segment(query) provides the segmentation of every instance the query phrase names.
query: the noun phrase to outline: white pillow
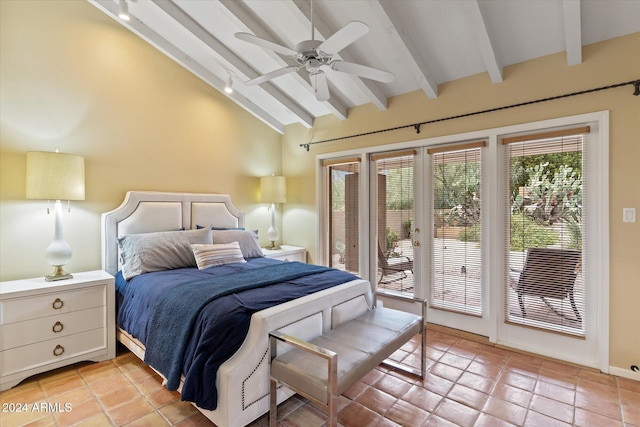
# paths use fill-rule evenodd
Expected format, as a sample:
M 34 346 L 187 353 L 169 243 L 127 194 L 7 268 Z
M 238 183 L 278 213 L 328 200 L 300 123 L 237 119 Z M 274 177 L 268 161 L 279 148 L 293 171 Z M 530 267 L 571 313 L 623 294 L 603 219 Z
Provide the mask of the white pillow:
M 121 269 L 125 280 L 129 280 L 134 277 L 144 273 L 188 267 L 195 267 L 197 264 L 190 244 L 212 244 L 212 230 L 208 227 L 200 230 L 173 231 L 125 235 L 117 239 L 122 264 Z
M 238 242 L 231 242 L 233 243 L 221 244 L 193 244 L 191 245 L 196 261 L 199 270 L 216 266 L 232 263 L 244 263 L 246 262 L 243 256 Z

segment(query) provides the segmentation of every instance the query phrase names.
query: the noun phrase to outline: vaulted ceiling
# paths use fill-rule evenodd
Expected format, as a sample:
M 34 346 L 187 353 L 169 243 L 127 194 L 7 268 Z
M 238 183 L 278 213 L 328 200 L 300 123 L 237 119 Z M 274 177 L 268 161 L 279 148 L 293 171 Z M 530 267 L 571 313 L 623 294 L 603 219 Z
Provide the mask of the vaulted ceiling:
M 386 109 L 389 97 L 420 90 L 430 98 L 438 98 L 438 84 L 483 72 L 496 85 L 505 80 L 502 67 L 554 53 L 566 51 L 567 67 L 582 63 L 582 46 L 640 31 L 640 0 L 314 0 L 313 4 L 308 0 L 125 0 L 131 19 L 127 22 L 118 17 L 119 0 L 87 0 L 222 93 L 231 76 L 234 91 L 226 96 L 282 134 L 286 125 L 298 123 L 311 128 L 316 117 L 331 114 L 345 120 L 351 107 L 371 103 L 381 110 Z M 315 40 L 325 40 L 351 21 L 359 21 L 368 25 L 370 31 L 342 50 L 334 58 L 388 71 L 396 75 L 393 83 L 383 83 L 328 69 L 326 73 L 330 95 L 327 101 L 317 101 L 307 70 L 303 68 L 258 85 L 246 86 L 244 82 L 269 72 L 295 64 L 292 58 L 238 39 L 234 33 L 245 32 L 293 49 L 301 41 L 311 39 L 312 13 Z

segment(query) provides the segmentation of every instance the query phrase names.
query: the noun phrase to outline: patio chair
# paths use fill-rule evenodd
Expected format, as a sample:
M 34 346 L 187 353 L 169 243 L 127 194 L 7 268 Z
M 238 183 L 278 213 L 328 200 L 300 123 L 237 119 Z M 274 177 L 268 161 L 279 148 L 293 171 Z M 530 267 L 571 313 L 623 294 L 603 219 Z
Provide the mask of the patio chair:
M 575 315 L 575 320 L 581 321 L 581 317 L 576 305 L 574 297 L 574 286 L 577 275 L 576 269 L 581 257 L 581 252 L 577 250 L 567 249 L 537 248 L 528 248 L 524 267 L 522 271 L 511 269 L 509 276 L 510 285 L 517 294 L 522 316 L 526 318 L 526 313 L 524 301 L 524 296 L 531 296 L 540 297 L 547 307 L 559 316 L 566 317 L 564 313 L 557 311 L 546 299 L 550 298 L 562 300 L 568 297 Z
M 408 256 L 385 256 L 379 244 L 378 245 L 378 266 L 381 270 L 382 274 L 378 283 L 389 283 L 400 280 L 408 277 L 406 271 L 410 271 L 413 275 L 413 262 Z M 401 273 L 401 276 L 391 280 L 383 281 L 384 276 L 397 273 Z

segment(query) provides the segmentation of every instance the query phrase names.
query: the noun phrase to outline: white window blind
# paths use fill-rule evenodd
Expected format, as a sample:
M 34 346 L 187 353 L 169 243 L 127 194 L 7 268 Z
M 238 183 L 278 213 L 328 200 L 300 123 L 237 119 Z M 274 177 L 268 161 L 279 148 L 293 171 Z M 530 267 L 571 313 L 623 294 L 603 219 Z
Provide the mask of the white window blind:
M 505 322 L 581 337 L 585 335 L 584 323 L 585 307 L 583 248 L 585 219 L 583 178 L 584 174 L 583 147 L 585 135 L 589 133 L 589 127 L 575 128 L 507 138 L 501 140 L 506 147 L 507 193 L 505 203 L 508 208 L 505 225 L 505 264 L 506 268 L 505 305 Z
M 432 240 L 432 277 L 430 289 L 430 304 L 432 308 L 448 310 L 465 314 L 478 316 L 482 316 L 482 300 L 481 271 L 482 259 L 480 246 L 482 229 L 480 204 L 481 194 L 481 154 L 486 142 L 480 142 L 433 148 L 427 151 L 431 156 L 432 219 L 434 226 L 434 236 Z
M 371 155 L 371 160 L 375 163 L 376 179 L 376 218 L 378 285 L 378 291 L 398 292 L 414 295 L 414 255 L 412 241 L 414 214 L 414 167 L 415 149 L 405 151 Z
M 329 221 L 328 252 L 329 266 L 359 274 L 359 196 L 358 192 L 359 186 L 358 182 L 360 159 L 356 158 L 346 159 L 328 160 L 323 162 L 323 166 L 327 168 L 329 181 L 328 188 L 329 210 L 328 215 Z

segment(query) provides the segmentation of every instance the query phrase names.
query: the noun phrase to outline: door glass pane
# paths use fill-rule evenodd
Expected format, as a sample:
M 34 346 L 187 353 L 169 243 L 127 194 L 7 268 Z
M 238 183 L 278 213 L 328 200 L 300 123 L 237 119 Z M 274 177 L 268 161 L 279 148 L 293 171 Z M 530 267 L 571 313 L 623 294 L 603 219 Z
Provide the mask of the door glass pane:
M 359 274 L 359 214 L 358 210 L 359 202 L 358 188 L 359 163 L 354 162 L 329 166 L 329 211 L 329 266 L 339 269 Z
M 432 242 L 432 278 L 430 288 L 430 307 L 438 309 L 443 309 L 470 315 L 482 315 L 481 261 L 481 212 L 480 208 L 481 190 L 481 147 L 435 153 L 431 155 L 432 220 L 434 227 Z
M 506 255 L 505 318 L 508 323 L 513 323 L 575 335 L 584 336 L 584 268 L 582 255 L 585 216 L 583 194 L 583 135 L 540 139 L 507 144 L 507 168 L 509 184 L 506 204 L 509 208 L 506 225 Z
M 396 292 L 414 295 L 414 254 L 412 242 L 414 215 L 414 154 L 395 156 L 391 153 L 375 160 L 375 167 L 377 180 L 376 187 L 376 222 L 377 264 L 378 269 L 377 286 L 379 291 Z

